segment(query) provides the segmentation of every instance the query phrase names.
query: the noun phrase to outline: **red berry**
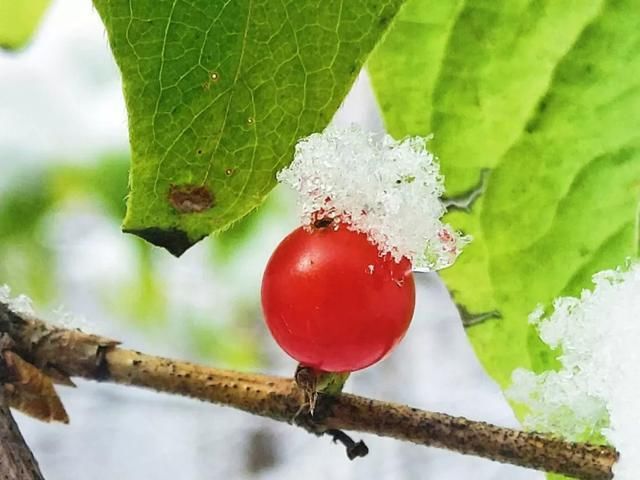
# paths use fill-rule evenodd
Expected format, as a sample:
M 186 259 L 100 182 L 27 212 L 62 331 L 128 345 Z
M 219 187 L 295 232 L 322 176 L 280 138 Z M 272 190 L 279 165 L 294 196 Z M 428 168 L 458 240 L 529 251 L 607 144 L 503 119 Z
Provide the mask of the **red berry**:
M 262 284 L 262 305 L 267 325 L 277 343 L 292 357 L 305 365 L 329 372 L 346 372 L 362 369 L 382 359 L 403 337 L 411 321 L 415 303 L 415 288 L 410 261 L 404 258 L 398 263 L 389 255 L 381 256 L 376 246 L 370 242 L 365 234 L 351 231 L 341 224 L 337 230 L 332 227 L 307 229 L 298 228 L 286 237 L 276 249 L 267 265 Z

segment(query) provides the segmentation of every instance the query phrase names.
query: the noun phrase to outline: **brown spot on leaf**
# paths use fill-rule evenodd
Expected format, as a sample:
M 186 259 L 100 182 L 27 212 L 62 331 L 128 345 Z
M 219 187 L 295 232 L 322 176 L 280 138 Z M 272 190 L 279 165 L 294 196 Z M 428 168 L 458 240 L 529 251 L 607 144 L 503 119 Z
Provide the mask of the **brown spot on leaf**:
M 214 206 L 215 202 L 215 198 L 211 192 L 207 187 L 200 185 L 171 185 L 168 196 L 170 204 L 180 213 L 199 213 L 207 210 Z

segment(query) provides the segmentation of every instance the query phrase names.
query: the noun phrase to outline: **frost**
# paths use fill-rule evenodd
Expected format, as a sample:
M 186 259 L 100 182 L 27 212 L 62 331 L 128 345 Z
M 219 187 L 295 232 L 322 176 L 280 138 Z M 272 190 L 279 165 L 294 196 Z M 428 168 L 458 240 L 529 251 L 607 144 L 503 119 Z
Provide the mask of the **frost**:
M 6 305 L 9 301 L 11 297 L 10 296 L 11 292 L 9 287 L 5 284 L 6 285 L 0 285 L 0 303 L 5 303 Z
M 530 410 L 523 423 L 525 429 L 558 433 L 564 437 L 574 441 L 578 441 L 598 437 L 602 428 L 607 425 L 608 417 L 605 400 L 585 393 L 584 385 L 579 385 L 581 381 L 568 372 L 547 372 L 537 375 L 532 372 L 522 369 L 517 369 L 513 374 L 512 379 L 513 383 L 507 394 L 510 399 L 518 403 L 525 404 Z
M 528 320 L 530 324 L 537 325 L 539 324 L 541 320 L 544 315 L 544 309 L 543 305 L 539 304 L 529 316 Z
M 10 305 L 10 309 L 16 313 L 25 316 L 32 316 L 35 314 L 32 301 L 28 296 L 21 294 L 16 297 L 11 301 Z
M 0 288 L 0 302 L 4 303 L 8 306 L 10 310 L 19 315 L 27 317 L 33 317 L 35 314 L 33 307 L 32 300 L 25 295 L 19 295 L 13 299 L 11 296 L 11 289 L 6 285 L 2 285 Z
M 60 305 L 52 311 L 52 315 L 49 320 L 50 323 L 62 328 L 73 329 L 81 328 L 80 329 L 86 328 L 89 326 L 85 317 L 79 316 L 68 311 L 64 306 Z
M 321 218 L 337 219 L 349 225 L 350 229 L 366 233 L 383 254 L 389 253 L 398 261 L 404 256 L 411 260 L 416 269 L 440 270 L 454 262 L 463 245 L 470 239 L 454 232 L 450 226 L 442 223 L 440 219 L 446 210 L 440 198 L 443 192 L 443 181 L 436 158 L 426 149 L 426 139 L 415 137 L 396 142 L 391 136 L 371 134 L 354 126 L 347 129 L 330 128 L 301 140 L 297 145 L 294 162 L 278 174 L 279 181 L 287 184 L 297 191 L 303 225 L 309 225 Z
M 620 460 L 614 467 L 615 478 L 622 480 L 636 478 L 640 468 L 640 410 L 637 399 L 640 392 L 640 377 L 638 373 L 640 333 L 640 265 L 633 265 L 628 268 L 601 272 L 593 277 L 594 291 L 583 290 L 580 298 L 559 298 L 554 303 L 554 311 L 547 319 L 541 319 L 538 325 L 540 336 L 551 347 L 561 349 L 561 369 L 537 375 L 523 370 L 514 371 L 512 386 L 507 393 L 510 398 L 527 406 L 530 412 L 525 421 L 527 427 L 561 434 L 571 439 L 593 438 L 601 433 L 620 453 Z
M 6 304 L 11 311 L 24 318 L 35 318 L 36 314 L 34 309 L 32 300 L 27 296 L 22 294 L 15 297 L 11 297 L 11 290 L 9 286 L 5 285 L 0 285 L 0 303 Z M 78 328 L 86 326 L 88 321 L 83 317 L 79 317 L 69 312 L 61 306 L 53 310 L 49 323 L 64 328 Z

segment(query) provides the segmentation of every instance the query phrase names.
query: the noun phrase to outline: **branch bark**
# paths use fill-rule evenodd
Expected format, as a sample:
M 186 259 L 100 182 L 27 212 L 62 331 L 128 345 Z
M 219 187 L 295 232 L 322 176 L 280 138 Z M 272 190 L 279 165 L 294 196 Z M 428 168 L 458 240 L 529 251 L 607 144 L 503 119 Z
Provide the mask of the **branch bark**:
M 9 408 L 4 406 L 0 406 L 0 473 L 3 480 L 44 480 L 36 460 L 21 434 Z
M 50 371 L 69 376 L 147 388 L 229 406 L 254 414 L 298 425 L 315 434 L 323 434 L 336 430 L 348 430 L 371 433 L 424 445 L 448 449 L 497 461 L 589 480 L 603 480 L 612 478 L 612 467 L 617 459 L 617 452 L 611 447 L 569 442 L 533 432 L 525 432 L 401 405 L 348 394 L 321 398 L 312 416 L 304 405 L 304 394 L 290 378 L 227 371 L 150 355 L 118 347 L 118 342 L 73 330 L 55 327 L 37 319 L 15 314 L 5 305 L 0 302 L 0 332 L 6 333 L 15 341 L 17 354 L 45 372 Z

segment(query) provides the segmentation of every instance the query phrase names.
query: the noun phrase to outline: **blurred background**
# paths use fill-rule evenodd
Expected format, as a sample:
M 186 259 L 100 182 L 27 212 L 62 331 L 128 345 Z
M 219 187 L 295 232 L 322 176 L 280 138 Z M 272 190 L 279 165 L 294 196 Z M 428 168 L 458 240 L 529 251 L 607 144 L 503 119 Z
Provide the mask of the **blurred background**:
M 259 304 L 259 284 L 264 265 L 279 240 L 296 225 L 296 209 L 286 191 L 276 189 L 264 206 L 222 234 L 206 239 L 179 259 L 119 231 L 125 205 L 129 161 L 126 116 L 119 76 L 100 20 L 89 0 L 54 0 L 37 34 L 27 49 L 17 53 L 0 52 L 0 284 L 7 283 L 15 293 L 28 294 L 44 318 L 55 318 L 93 332 L 116 338 L 134 349 L 226 367 L 291 376 L 296 364 L 277 348 L 263 325 Z M 78 381 L 78 389 L 59 389 L 71 419 L 70 425 L 47 425 L 16 413 L 16 417 L 48 480 L 86 479 L 295 479 L 467 479 L 542 479 L 542 474 L 461 455 L 364 435 L 371 452 L 368 457 L 349 462 L 342 447 L 297 429 L 225 408 L 141 390 Z M 483 373 L 467 341 L 457 311 L 436 274 L 417 274 L 418 304 L 410 332 L 390 358 L 350 378 L 347 391 L 508 426 L 518 426 L 498 387 Z M 363 73 L 334 120 L 342 124 L 357 123 L 374 130 L 382 127 L 367 79 Z

